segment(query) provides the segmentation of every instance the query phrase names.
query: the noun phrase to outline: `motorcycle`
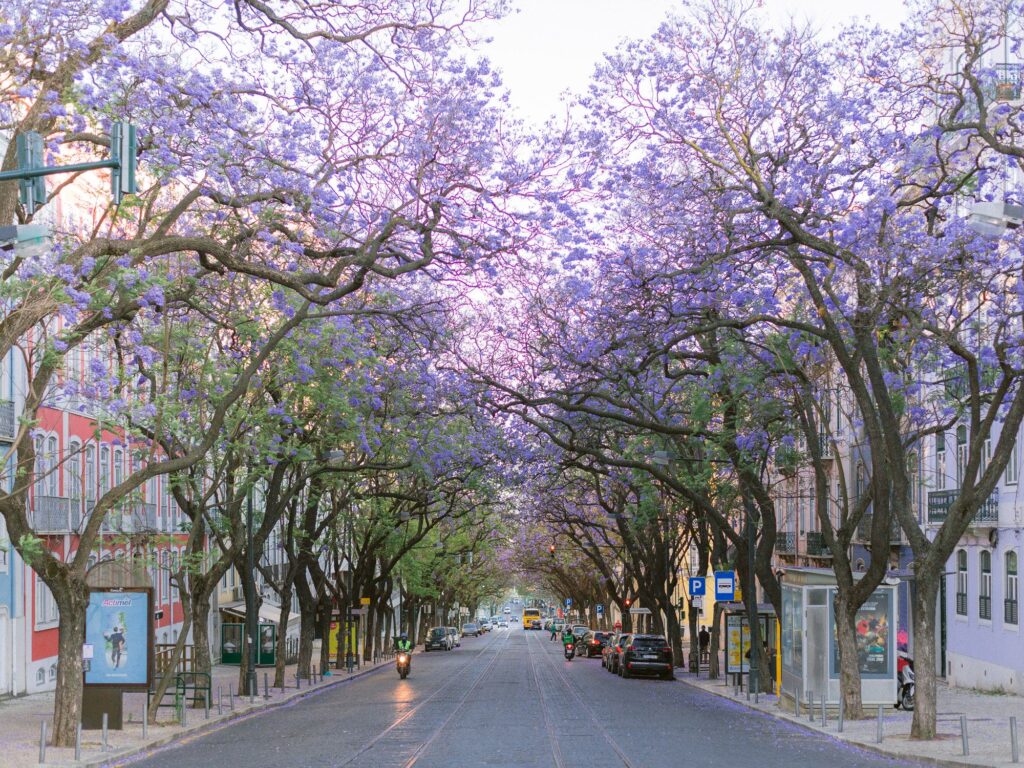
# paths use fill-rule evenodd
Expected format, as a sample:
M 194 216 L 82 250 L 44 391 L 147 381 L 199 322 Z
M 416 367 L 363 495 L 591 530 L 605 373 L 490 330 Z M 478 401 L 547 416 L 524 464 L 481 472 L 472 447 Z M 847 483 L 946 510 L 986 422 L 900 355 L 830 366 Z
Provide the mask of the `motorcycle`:
M 564 647 L 564 655 L 566 660 L 572 660 L 575 655 L 575 645 L 572 643 L 567 643 Z
M 906 711 L 913 711 L 915 704 L 915 677 L 913 661 L 907 654 L 900 652 L 897 658 L 897 697 L 896 708 L 902 708 Z
M 405 679 L 409 675 L 411 667 L 411 657 L 409 653 L 405 651 L 402 651 L 398 653 L 396 660 L 396 669 L 401 679 Z

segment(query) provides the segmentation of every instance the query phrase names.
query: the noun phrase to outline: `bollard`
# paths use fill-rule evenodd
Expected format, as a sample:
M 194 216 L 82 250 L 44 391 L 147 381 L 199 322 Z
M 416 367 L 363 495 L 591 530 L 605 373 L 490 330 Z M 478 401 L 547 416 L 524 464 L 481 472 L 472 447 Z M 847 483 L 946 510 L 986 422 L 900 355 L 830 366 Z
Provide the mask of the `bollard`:
M 180 713 L 180 725 L 184 728 L 188 726 L 188 722 L 187 709 L 188 711 L 187 701 L 183 698 L 181 702 Z
M 233 712 L 235 708 L 234 703 L 233 688 L 232 684 L 229 684 L 229 709 Z
M 105 752 L 109 751 L 108 738 L 108 715 L 105 711 L 102 716 L 102 751 Z
M 204 699 L 205 719 L 208 720 L 210 719 L 210 692 L 205 689 L 203 693 Z
M 883 733 L 883 706 L 878 704 L 877 717 L 877 724 L 876 743 L 883 743 L 884 734 Z
M 270 699 L 269 690 L 269 677 L 267 671 L 264 674 L 264 699 Z
M 317 684 L 317 666 L 314 664 L 312 667 L 312 680 L 313 684 Z
M 1015 716 L 1011 716 L 1009 720 L 1010 724 L 1011 746 L 1011 761 L 1014 763 L 1019 763 L 1019 750 L 1017 732 L 1017 722 Z
M 827 713 L 827 700 L 825 695 L 823 695 L 821 701 L 821 725 L 824 729 L 828 724 Z
M 298 672 L 296 672 L 295 675 L 296 685 L 296 689 L 300 689 L 300 678 Z
M 143 707 L 142 735 L 144 739 L 148 738 L 148 710 L 149 706 L 148 701 L 148 693 L 144 696 Z
M 218 716 L 223 715 L 222 690 L 222 686 L 217 686 L 217 706 Z
M 845 700 L 843 694 L 840 695 L 839 704 L 838 721 L 837 728 L 838 732 L 842 733 L 844 729 L 845 705 Z
M 80 721 L 76 728 L 75 753 L 75 762 L 81 762 L 81 746 L 82 726 Z
M 46 760 L 47 723 L 46 720 L 42 720 L 40 726 L 39 758 L 39 764 L 45 764 Z
M 807 709 L 808 715 L 808 721 L 813 723 L 815 718 L 814 707 L 814 696 L 813 692 L 809 692 L 808 695 Z
M 963 756 L 969 755 L 969 746 L 967 728 L 967 719 L 965 714 L 961 714 L 960 718 Z

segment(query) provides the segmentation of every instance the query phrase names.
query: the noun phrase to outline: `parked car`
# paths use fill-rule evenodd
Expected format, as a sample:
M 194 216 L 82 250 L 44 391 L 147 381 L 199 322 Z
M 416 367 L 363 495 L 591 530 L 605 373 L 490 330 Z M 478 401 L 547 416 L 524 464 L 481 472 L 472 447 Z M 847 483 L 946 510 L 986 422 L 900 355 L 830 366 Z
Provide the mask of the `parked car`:
M 608 672 L 616 674 L 618 670 L 618 664 L 624 643 L 628 640 L 628 634 L 622 633 L 612 635 L 602 652 L 602 664 Z
M 437 650 L 449 650 L 453 647 L 447 627 L 434 627 L 429 632 L 426 639 L 424 651 Z
M 591 631 L 589 627 L 581 624 L 577 624 L 572 626 L 572 633 L 576 640 L 578 646 L 585 635 Z
M 461 640 L 459 631 L 457 627 L 451 626 L 447 628 L 452 639 L 452 643 L 454 647 L 461 647 Z
M 667 640 L 663 636 L 655 635 L 634 634 L 628 637 L 628 641 L 622 647 L 621 655 L 618 666 L 618 672 L 620 676 L 626 678 L 639 674 L 653 674 L 666 679 L 673 679 L 673 657 L 671 648 Z
M 462 628 L 462 637 L 470 636 L 477 637 L 482 633 L 482 631 L 479 625 L 471 622 L 466 622 Z
M 604 648 L 611 636 L 611 632 L 591 630 L 585 634 L 580 642 L 580 652 L 588 658 L 595 656 L 601 656 Z

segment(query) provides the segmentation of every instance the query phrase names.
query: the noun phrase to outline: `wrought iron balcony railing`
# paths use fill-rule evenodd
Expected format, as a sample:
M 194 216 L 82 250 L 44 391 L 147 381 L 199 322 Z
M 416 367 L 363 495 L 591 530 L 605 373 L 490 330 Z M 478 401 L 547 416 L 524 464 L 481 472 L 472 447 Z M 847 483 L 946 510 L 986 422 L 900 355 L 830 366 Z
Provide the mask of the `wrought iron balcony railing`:
M 832 558 L 832 553 L 825 541 L 822 532 L 814 531 L 808 531 L 806 535 L 807 555 L 811 557 Z
M 81 509 L 72 507 L 71 500 L 65 497 L 37 494 L 32 498 L 31 507 L 31 524 L 36 533 L 45 534 L 65 534 L 77 531 L 81 523 Z
M 16 431 L 17 424 L 15 416 L 14 405 L 13 401 L 0 401 L 0 440 L 13 441 Z
M 946 519 L 949 509 L 958 497 L 961 489 L 951 489 L 953 490 L 933 491 L 928 493 L 928 523 L 941 523 Z M 999 495 L 997 487 L 982 504 L 972 519 L 972 525 L 987 524 L 997 524 L 999 517 Z
M 780 554 L 796 554 L 796 534 L 793 532 L 777 532 L 775 546 L 775 551 Z

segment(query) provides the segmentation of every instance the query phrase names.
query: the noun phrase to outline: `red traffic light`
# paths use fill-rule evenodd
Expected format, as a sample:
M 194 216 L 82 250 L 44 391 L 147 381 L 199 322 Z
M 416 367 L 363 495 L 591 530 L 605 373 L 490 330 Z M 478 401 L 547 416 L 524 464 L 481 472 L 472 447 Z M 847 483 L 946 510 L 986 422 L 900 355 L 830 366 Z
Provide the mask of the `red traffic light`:
M 556 548 L 554 544 L 549 545 L 549 552 L 552 557 L 555 553 Z
M 631 601 L 632 602 L 630 598 L 626 598 L 624 601 L 624 607 L 628 609 L 631 605 Z

